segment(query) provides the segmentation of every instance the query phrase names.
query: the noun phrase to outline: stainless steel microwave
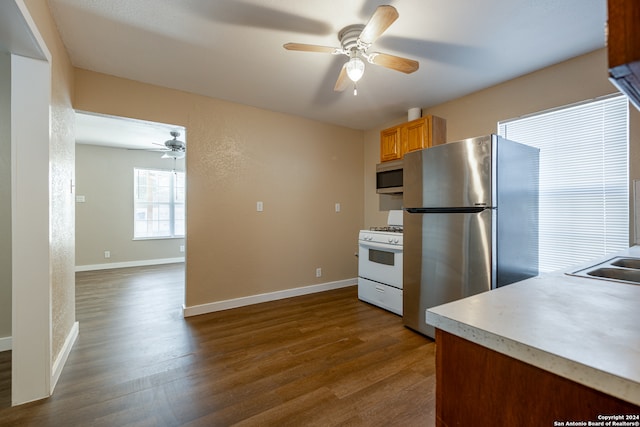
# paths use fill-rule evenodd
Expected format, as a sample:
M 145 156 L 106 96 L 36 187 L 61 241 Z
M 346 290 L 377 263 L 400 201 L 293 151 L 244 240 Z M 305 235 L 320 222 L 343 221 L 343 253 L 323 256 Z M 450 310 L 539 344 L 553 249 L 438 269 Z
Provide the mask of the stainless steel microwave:
M 376 192 L 380 194 L 386 194 L 403 193 L 403 160 L 396 160 L 394 161 L 384 162 L 376 165 Z

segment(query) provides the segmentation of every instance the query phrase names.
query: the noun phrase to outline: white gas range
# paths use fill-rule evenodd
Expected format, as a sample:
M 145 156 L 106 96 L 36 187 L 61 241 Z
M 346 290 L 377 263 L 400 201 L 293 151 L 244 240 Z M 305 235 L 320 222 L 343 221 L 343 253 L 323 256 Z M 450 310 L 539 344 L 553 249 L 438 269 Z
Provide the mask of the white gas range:
M 402 316 L 403 286 L 403 255 L 402 210 L 390 210 L 388 218 L 388 225 L 384 227 L 378 227 L 368 230 L 359 231 L 358 272 L 358 298 Z

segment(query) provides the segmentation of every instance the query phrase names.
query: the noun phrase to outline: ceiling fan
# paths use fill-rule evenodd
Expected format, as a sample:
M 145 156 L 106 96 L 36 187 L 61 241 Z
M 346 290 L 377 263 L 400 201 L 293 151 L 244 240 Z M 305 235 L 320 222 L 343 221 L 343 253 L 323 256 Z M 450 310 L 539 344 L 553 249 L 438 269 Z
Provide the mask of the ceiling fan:
M 415 72 L 420 67 L 417 61 L 388 54 L 376 52 L 369 52 L 370 47 L 399 16 L 398 12 L 393 6 L 387 5 L 378 6 L 366 25 L 357 24 L 348 26 L 342 29 L 338 34 L 341 46 L 340 48 L 297 43 L 287 43 L 283 47 L 288 50 L 327 53 L 335 55 L 345 55 L 350 58 L 343 66 L 335 85 L 334 90 L 340 92 L 345 90 L 350 80 L 354 83 L 354 95 L 358 95 L 356 84 L 364 74 L 365 65 L 363 59 L 370 63 L 408 74 Z
M 171 131 L 170 134 L 174 139 L 165 140 L 164 144 L 153 143 L 157 145 L 165 146 L 164 153 L 160 158 L 166 158 L 181 159 L 185 157 L 186 152 L 186 145 L 184 141 L 177 140 L 177 137 L 180 136 L 180 133 L 176 131 Z

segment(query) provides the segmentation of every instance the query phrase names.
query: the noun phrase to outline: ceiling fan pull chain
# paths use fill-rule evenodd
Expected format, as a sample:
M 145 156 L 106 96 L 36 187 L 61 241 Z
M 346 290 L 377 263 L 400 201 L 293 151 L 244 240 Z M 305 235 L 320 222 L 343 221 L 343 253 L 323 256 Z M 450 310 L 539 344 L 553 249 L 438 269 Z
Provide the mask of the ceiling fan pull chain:
M 357 85 L 354 81 L 354 88 L 353 95 L 356 96 L 357 96 Z

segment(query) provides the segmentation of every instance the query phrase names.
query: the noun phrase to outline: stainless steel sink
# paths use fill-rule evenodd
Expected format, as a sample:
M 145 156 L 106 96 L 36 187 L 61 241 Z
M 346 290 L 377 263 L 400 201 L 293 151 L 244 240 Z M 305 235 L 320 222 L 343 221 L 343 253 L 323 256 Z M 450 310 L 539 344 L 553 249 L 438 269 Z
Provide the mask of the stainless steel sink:
M 616 261 L 612 262 L 611 265 L 627 268 L 640 270 L 640 259 L 634 258 L 617 258 Z
M 640 258 L 620 257 L 615 257 L 604 262 L 573 272 L 567 274 L 575 276 L 608 280 L 636 285 L 640 285 Z

